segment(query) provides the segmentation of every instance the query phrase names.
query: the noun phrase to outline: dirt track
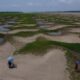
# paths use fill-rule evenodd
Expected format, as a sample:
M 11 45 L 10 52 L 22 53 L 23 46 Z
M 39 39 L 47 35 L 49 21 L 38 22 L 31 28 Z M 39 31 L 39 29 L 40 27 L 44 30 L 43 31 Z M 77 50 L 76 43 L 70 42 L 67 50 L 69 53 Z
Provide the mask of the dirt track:
M 64 51 L 58 49 L 54 49 L 50 51 L 45 55 L 41 57 L 41 56 L 26 55 L 20 56 L 20 55 L 15 57 L 16 62 L 15 60 L 15 62 L 19 65 L 16 66 L 18 66 L 17 68 L 12 70 L 8 69 L 7 65 L 6 64 L 6 59 L 2 59 L 0 62 L 0 80 L 69 80 L 69 79 L 66 69 L 66 59 L 64 55 Z

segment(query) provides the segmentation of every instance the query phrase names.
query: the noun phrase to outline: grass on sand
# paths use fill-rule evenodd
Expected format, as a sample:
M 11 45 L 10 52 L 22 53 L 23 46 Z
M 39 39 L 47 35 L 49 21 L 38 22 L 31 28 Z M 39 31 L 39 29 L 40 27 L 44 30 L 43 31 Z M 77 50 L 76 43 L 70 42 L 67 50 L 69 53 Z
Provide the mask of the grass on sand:
M 62 47 L 66 49 L 68 49 L 79 53 L 80 51 L 80 44 L 78 43 L 79 44 L 75 43 L 66 43 L 62 42 L 52 41 L 42 38 L 38 38 L 36 41 L 25 45 L 25 46 L 13 54 L 25 54 L 30 53 L 34 54 L 39 55 L 45 54 L 47 50 L 52 48 L 54 45 Z

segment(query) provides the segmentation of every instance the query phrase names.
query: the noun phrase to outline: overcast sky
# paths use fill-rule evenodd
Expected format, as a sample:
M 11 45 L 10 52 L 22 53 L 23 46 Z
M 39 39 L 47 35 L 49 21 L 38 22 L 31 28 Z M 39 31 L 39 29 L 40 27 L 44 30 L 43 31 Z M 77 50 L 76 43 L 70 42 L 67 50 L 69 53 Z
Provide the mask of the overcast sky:
M 67 11 L 72 10 L 80 10 L 80 0 L 0 0 L 0 11 L 21 11 L 28 12 L 43 11 L 64 11 L 69 10 Z

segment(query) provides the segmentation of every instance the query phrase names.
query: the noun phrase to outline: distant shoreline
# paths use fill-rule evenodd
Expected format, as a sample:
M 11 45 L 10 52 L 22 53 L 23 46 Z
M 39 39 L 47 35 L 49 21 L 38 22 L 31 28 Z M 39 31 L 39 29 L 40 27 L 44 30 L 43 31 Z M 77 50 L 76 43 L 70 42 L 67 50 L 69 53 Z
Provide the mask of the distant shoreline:
M 14 11 L 0 11 L 0 13 L 80 13 L 80 11 L 38 11 L 30 12 L 26 12 Z

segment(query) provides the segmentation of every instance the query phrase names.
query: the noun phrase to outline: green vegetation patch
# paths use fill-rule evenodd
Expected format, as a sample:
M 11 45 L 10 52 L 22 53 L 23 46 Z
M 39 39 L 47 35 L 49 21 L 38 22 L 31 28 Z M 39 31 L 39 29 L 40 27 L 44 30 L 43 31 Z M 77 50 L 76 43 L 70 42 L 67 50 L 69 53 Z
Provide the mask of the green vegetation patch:
M 39 40 L 34 41 L 36 42 L 30 43 L 26 45 L 21 49 L 18 51 L 14 53 L 17 54 L 24 54 L 28 52 L 32 53 L 33 54 L 38 55 L 39 52 L 40 55 L 44 55 L 42 54 L 46 52 L 46 49 L 51 48 L 51 44 L 52 46 L 51 42 L 48 42 L 50 41 L 43 39 L 41 40 L 37 39 Z
M 34 26 L 21 26 L 23 27 L 19 26 L 21 27 L 11 27 L 8 29 L 12 30 L 23 29 L 36 29 L 38 27 Z
M 13 36 L 18 36 L 23 37 L 27 37 L 39 34 L 39 33 L 48 34 L 50 32 L 58 32 L 58 30 L 51 30 L 41 29 L 38 31 L 23 31 L 10 35 Z
M 27 54 L 25 53 L 31 53 L 39 55 L 46 53 L 46 51 L 52 47 L 52 46 L 56 45 L 64 48 L 70 50 L 77 52 L 80 52 L 80 44 L 75 43 L 71 44 L 73 43 L 66 43 L 62 42 L 52 41 L 44 39 L 39 39 L 34 42 L 30 43 L 26 45 L 21 49 L 17 51 L 18 52 L 14 54 L 25 54 L 23 53 Z
M 28 13 L 30 14 L 25 13 L 21 15 L 20 14 L 20 19 L 18 20 L 22 20 L 21 23 L 24 24 L 36 24 L 36 22 L 33 18 L 34 14 L 32 13 L 33 14 Z
M 0 37 L 5 37 L 3 36 L 5 35 L 0 33 Z
M 11 35 L 14 36 L 27 37 L 32 36 L 38 34 L 37 30 L 36 32 L 28 31 L 30 32 L 26 31 L 27 32 L 21 31 L 23 32 L 19 32 Z

